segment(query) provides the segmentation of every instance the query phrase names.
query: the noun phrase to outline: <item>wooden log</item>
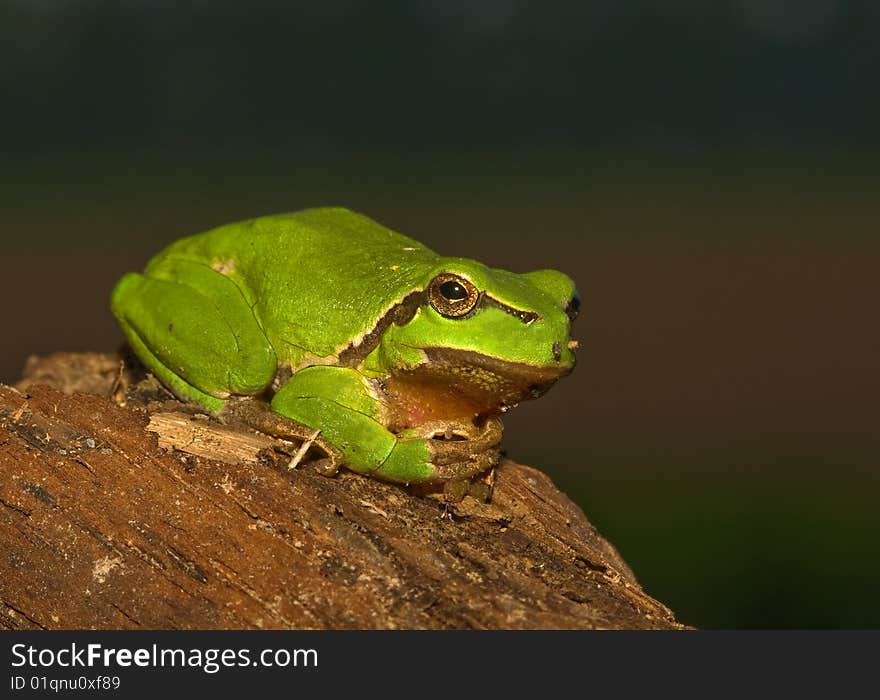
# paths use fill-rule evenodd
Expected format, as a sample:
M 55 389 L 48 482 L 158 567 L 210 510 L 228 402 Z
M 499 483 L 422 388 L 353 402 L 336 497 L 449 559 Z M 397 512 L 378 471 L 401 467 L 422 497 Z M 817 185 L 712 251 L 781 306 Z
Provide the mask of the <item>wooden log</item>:
M 115 390 L 120 359 L 99 354 L 59 355 L 32 361 L 18 388 L 0 384 L 0 628 L 225 628 L 683 628 L 667 608 L 646 594 L 617 552 L 542 472 L 507 460 L 497 469 L 493 498 L 487 505 L 470 498 L 453 505 L 346 471 L 330 479 L 305 466 L 287 470 L 289 447 L 263 435 L 223 425 L 166 396 L 160 387 L 143 380 L 124 396 Z

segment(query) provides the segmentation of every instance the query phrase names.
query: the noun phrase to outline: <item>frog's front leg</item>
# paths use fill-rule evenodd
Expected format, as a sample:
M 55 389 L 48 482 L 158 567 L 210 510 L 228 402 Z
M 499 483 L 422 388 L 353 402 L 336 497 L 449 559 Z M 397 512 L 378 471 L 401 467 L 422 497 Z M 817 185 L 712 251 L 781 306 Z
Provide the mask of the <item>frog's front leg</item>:
M 469 479 L 497 463 L 501 424 L 496 420 L 488 421 L 480 429 L 466 423 L 432 423 L 395 435 L 380 422 L 382 406 L 371 393 L 366 379 L 353 369 L 328 366 L 313 366 L 297 372 L 272 400 L 273 410 L 297 422 L 316 429 L 345 455 L 346 466 L 353 470 L 397 483 L 441 483 L 453 480 Z

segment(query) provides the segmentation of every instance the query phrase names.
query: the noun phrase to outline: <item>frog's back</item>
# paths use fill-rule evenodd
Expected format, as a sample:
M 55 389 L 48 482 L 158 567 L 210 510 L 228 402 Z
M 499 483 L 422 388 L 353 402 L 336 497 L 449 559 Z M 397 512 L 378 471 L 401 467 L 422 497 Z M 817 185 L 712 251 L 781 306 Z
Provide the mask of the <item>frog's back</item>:
M 268 216 L 225 225 L 175 242 L 153 259 L 147 271 L 169 259 L 184 259 L 208 265 L 235 281 L 250 304 L 281 358 L 295 362 L 302 353 L 320 356 L 330 355 L 350 339 L 368 332 L 395 301 L 422 285 L 426 274 L 439 260 L 438 256 L 419 242 L 384 227 L 367 217 L 343 208 L 317 208 L 293 213 Z
M 170 256 L 210 262 L 225 256 L 249 269 L 256 262 L 264 262 L 266 253 L 270 252 L 289 263 L 302 258 L 310 261 L 313 266 L 331 257 L 338 261 L 348 257 L 358 258 L 367 255 L 384 257 L 406 247 L 412 251 L 431 252 L 419 242 L 390 230 L 367 217 L 344 208 L 328 208 L 308 209 L 296 212 L 265 216 L 223 225 L 205 232 L 178 240 L 167 247 L 158 257 Z

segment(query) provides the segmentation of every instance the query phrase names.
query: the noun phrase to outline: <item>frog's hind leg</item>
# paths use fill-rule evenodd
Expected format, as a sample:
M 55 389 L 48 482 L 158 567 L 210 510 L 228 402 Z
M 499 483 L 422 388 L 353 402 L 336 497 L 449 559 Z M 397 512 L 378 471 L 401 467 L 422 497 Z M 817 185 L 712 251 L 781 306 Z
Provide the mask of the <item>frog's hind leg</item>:
M 213 411 L 220 411 L 227 397 L 235 394 L 250 395 L 258 393 L 272 381 L 277 368 L 276 356 L 242 292 L 233 281 L 205 265 L 186 261 L 167 260 L 150 268 L 148 276 L 132 273 L 122 278 L 112 292 L 112 309 L 136 355 L 167 386 L 180 398 L 194 401 Z
M 182 400 L 195 402 L 214 412 L 220 411 L 225 403 L 225 399 L 211 395 L 200 390 L 166 367 L 162 362 L 147 346 L 134 326 L 128 323 L 125 319 L 120 317 L 119 322 L 128 342 L 138 359 L 176 396 Z

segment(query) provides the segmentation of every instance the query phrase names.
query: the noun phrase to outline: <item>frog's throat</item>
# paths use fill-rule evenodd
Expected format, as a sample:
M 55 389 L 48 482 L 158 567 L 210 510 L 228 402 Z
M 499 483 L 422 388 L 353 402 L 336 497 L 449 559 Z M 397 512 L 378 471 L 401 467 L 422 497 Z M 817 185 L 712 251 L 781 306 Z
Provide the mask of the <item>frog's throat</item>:
M 443 386 L 454 391 L 476 407 L 476 413 L 487 415 L 502 412 L 524 400 L 540 397 L 558 380 L 571 372 L 574 365 L 532 365 L 502 360 L 471 351 L 446 348 L 424 348 L 425 364 L 395 372 L 396 380 L 414 387 Z

